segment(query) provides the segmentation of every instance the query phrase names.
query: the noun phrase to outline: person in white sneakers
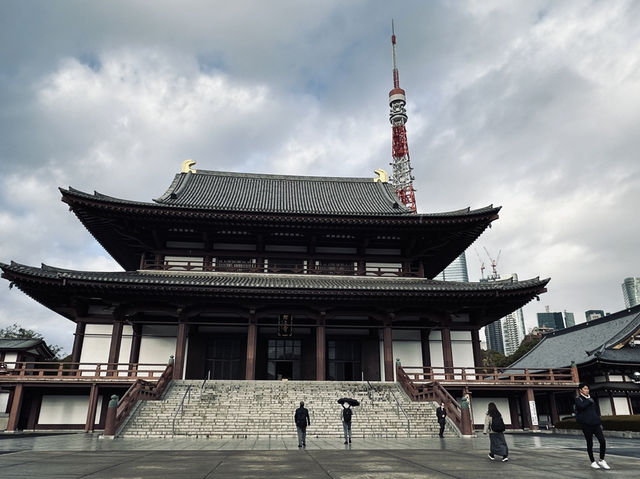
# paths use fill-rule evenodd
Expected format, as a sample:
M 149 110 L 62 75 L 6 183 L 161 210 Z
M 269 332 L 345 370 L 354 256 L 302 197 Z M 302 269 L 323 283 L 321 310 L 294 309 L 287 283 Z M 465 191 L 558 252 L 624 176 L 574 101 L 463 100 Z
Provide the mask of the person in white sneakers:
M 609 470 L 610 467 L 605 460 L 606 446 L 606 442 L 604 437 L 601 418 L 596 406 L 594 399 L 589 396 L 589 386 L 583 382 L 578 385 L 579 392 L 575 400 L 576 417 L 576 421 L 582 425 L 583 433 L 586 439 L 587 449 L 592 468 Z M 599 461 L 595 460 L 593 452 L 593 436 L 595 435 L 599 442 Z

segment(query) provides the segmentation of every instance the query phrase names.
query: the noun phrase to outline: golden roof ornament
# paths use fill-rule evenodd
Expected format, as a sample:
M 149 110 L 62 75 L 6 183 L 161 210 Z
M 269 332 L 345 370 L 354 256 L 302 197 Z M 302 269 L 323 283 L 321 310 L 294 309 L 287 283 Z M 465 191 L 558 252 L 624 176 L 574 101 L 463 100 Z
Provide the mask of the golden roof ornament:
M 195 173 L 196 171 L 197 170 L 191 168 L 191 166 L 196 164 L 195 160 L 190 159 L 188 159 L 182 162 L 182 164 L 181 173 Z
M 378 182 L 387 183 L 388 181 L 388 175 L 385 170 L 381 169 L 377 169 L 373 171 L 378 175 L 378 177 L 373 179 L 374 182 Z

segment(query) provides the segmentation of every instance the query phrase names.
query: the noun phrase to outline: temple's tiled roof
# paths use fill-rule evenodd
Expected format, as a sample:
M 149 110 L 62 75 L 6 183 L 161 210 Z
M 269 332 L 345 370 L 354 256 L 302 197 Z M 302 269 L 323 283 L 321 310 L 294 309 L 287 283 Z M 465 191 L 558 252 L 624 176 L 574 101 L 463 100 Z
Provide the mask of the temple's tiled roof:
M 533 287 L 544 286 L 549 280 L 532 279 L 523 281 L 508 280 L 491 282 L 461 282 L 441 281 L 419 278 L 352 276 L 299 274 L 268 274 L 213 272 L 170 272 L 148 271 L 114 272 L 94 272 L 70 270 L 43 265 L 39 268 L 13 262 L 9 265 L 0 263 L 0 268 L 7 271 L 42 279 L 85 282 L 108 283 L 116 285 L 147 286 L 221 287 L 254 289 L 343 290 L 452 293 L 514 292 Z
M 256 174 L 198 170 L 191 173 L 178 173 L 165 193 L 153 203 L 133 201 L 113 197 L 96 192 L 90 194 L 70 187 L 66 189 L 60 188 L 63 195 L 125 206 L 154 207 L 162 206 L 174 209 L 189 209 L 236 213 L 262 213 L 333 216 L 371 216 L 417 218 L 421 217 L 436 218 L 450 218 L 499 212 L 499 208 L 492 205 L 474 210 L 467 208 L 452 211 L 417 215 L 400 202 L 391 183 L 374 182 L 373 178 L 350 178 Z
M 640 329 L 640 305 L 633 308 L 586 323 L 545 334 L 542 340 L 531 350 L 527 354 L 511 365 L 515 368 L 552 368 L 569 367 L 573 361 L 578 365 L 597 359 L 618 362 L 635 361 L 640 362 L 640 346 L 633 348 L 625 347 L 614 349 L 621 342 Z

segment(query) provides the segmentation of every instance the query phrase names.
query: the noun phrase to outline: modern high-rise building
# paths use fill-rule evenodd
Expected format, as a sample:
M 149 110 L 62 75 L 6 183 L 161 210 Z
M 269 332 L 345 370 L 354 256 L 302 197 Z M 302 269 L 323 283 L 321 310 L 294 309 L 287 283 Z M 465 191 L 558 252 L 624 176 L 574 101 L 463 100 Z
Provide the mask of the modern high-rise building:
M 629 277 L 625 278 L 622 284 L 622 288 L 625 306 L 627 308 L 629 308 L 640 304 L 640 277 Z
M 518 348 L 526 334 L 524 320 L 524 316 L 521 308 L 496 321 L 486 326 L 485 333 L 488 348 L 506 355 L 513 354 Z M 509 275 L 503 275 L 498 278 L 488 278 L 483 281 L 489 281 L 510 280 L 517 281 L 517 274 L 514 273 Z
M 501 321 L 499 320 L 485 326 L 485 336 L 487 345 L 487 349 L 493 350 L 502 354 L 505 354 L 504 344 L 503 340 L 502 329 Z
M 440 274 L 434 278 L 438 280 L 448 281 L 469 282 L 468 272 L 465 252 L 463 251 L 458 257 L 443 270 Z
M 564 314 L 564 321 L 566 328 L 571 327 L 575 325 L 575 320 L 574 313 L 570 312 L 567 312 L 565 309 Z
M 602 310 L 586 310 L 585 313 L 586 321 L 588 322 L 605 316 L 605 312 Z
M 546 327 L 551 328 L 557 330 L 565 328 L 565 326 L 562 312 L 548 312 L 538 313 L 537 314 L 538 327 Z

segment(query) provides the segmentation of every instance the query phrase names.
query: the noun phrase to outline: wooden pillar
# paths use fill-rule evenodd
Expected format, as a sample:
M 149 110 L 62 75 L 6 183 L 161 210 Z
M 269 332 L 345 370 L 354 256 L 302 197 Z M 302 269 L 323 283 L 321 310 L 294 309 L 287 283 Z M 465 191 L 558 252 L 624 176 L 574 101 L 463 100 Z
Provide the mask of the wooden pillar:
M 526 392 L 527 412 L 528 412 L 530 428 L 532 430 L 539 430 L 538 424 L 533 424 L 533 419 L 534 412 L 537 419 L 537 411 L 535 411 L 535 399 L 534 392 L 532 388 L 528 388 Z
M 471 330 L 472 342 L 472 346 L 474 361 L 474 366 L 477 368 L 483 367 L 483 363 L 479 333 L 478 329 Z
M 256 359 L 257 339 L 257 323 L 255 310 L 250 310 L 248 321 L 247 339 L 246 362 L 245 380 L 255 380 Z
M 18 383 L 15 388 L 13 394 L 10 411 L 8 422 L 6 430 L 9 432 L 14 432 L 18 425 L 21 411 L 22 407 L 23 395 L 23 384 Z
M 552 425 L 554 425 L 559 422 L 559 416 L 557 408 L 556 399 L 556 393 L 554 392 L 550 392 L 549 395 L 550 408 L 551 420 Z
M 91 387 L 89 398 L 89 402 L 87 415 L 85 427 L 85 432 L 93 432 L 94 430 L 96 416 L 98 397 L 98 386 L 95 382 Z
M 116 375 L 115 371 L 117 370 L 117 365 L 119 358 L 122 337 L 123 327 L 123 321 L 117 320 L 113 323 L 112 334 L 109 352 L 107 370 L 109 371 L 106 375 Z
M 394 371 L 393 352 L 392 329 L 392 321 L 393 317 L 391 314 L 385 321 L 383 327 L 383 346 L 385 381 L 394 381 Z
M 186 349 L 188 330 L 188 325 L 184 319 L 185 318 L 180 318 L 178 324 L 178 330 L 176 342 L 176 347 L 173 374 L 173 379 L 183 379 L 183 372 L 185 363 Z
M 321 316 L 318 320 L 316 331 L 316 380 L 323 381 L 326 379 L 326 332 L 325 327 L 326 321 L 326 312 L 321 312 Z
M 451 333 L 449 327 L 443 327 L 441 331 L 442 337 L 443 360 L 444 364 L 445 372 L 445 379 L 453 379 L 453 358 L 451 338 Z
M 431 367 L 430 348 L 429 338 L 431 330 L 429 329 L 421 329 L 420 332 L 421 339 L 422 359 L 422 363 L 423 367 Z
M 522 417 L 523 422 L 522 427 L 524 429 L 531 429 L 531 419 L 528 401 L 528 397 L 526 392 L 522 394 L 521 393 L 520 397 Z
M 86 327 L 86 323 L 82 322 L 77 322 L 73 345 L 72 352 L 72 356 L 71 363 L 79 363 L 80 361 L 84 339 L 84 336 Z
M 610 390 L 608 393 L 611 407 L 612 415 L 617 415 L 615 405 L 613 394 Z
M 139 362 L 139 357 L 141 344 L 142 332 L 142 325 L 134 324 L 132 327 L 132 341 L 129 359 L 129 369 L 135 374 L 137 370 L 137 366 Z
M 511 422 L 512 428 L 519 429 L 523 427 L 520 422 L 518 411 L 518 402 L 517 398 L 509 397 L 508 402 L 509 400 L 509 406 Z

